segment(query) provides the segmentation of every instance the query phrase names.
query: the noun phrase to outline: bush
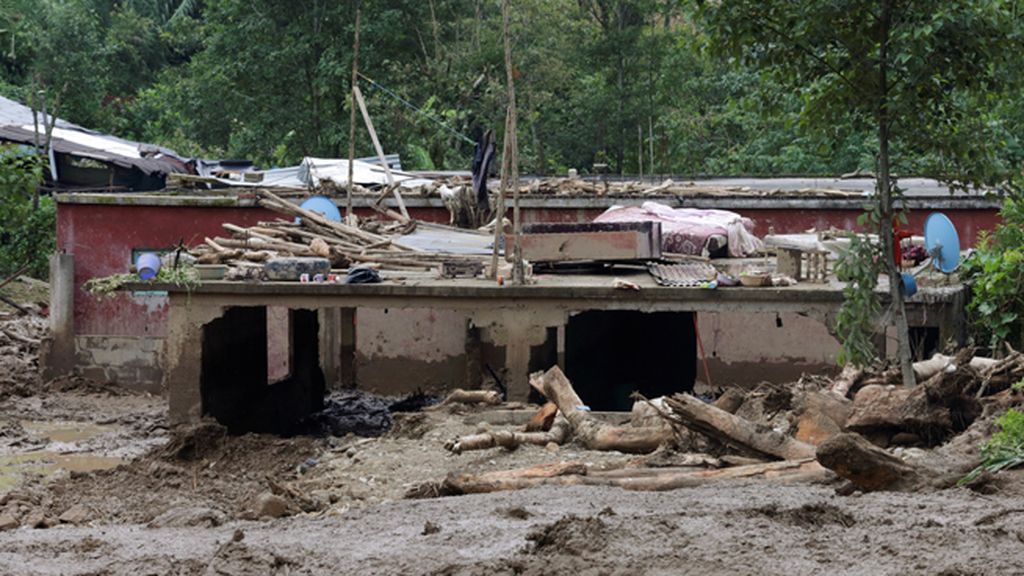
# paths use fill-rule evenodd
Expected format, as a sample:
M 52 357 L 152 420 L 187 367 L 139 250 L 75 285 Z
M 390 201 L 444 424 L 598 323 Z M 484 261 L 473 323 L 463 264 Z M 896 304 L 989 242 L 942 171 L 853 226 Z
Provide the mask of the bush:
M 1007 198 L 1000 212 L 1003 221 L 991 235 L 982 233 L 975 256 L 966 261 L 964 271 L 971 284 L 972 298 L 968 308 L 972 316 L 972 330 L 975 342 L 980 345 L 987 346 L 997 353 L 1004 342 L 1010 343 L 1019 349 L 1024 348 L 1024 292 L 1021 288 L 1024 284 L 1024 203 L 1021 199 Z
M 1011 409 L 996 421 L 1001 430 L 994 434 L 982 449 L 983 463 L 962 479 L 961 484 L 971 482 L 985 472 L 994 473 L 1024 464 L 1024 413 Z
M 0 146 L 0 236 L 0 279 L 16 272 L 23 264 L 29 264 L 26 274 L 39 278 L 46 278 L 48 274 L 48 258 L 55 245 L 56 207 L 49 197 L 40 197 L 38 208 L 32 207 L 37 187 L 42 181 L 43 163 L 33 155 L 24 153 L 22 148 L 11 146 Z

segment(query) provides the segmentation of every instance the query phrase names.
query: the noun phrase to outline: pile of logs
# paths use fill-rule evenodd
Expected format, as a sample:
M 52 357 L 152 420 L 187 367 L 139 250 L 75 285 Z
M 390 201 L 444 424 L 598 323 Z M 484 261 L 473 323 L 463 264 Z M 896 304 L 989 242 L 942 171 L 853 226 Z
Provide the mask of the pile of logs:
M 646 417 L 625 427 L 605 424 L 589 412 L 559 367 L 531 376 L 531 385 L 548 400 L 525 429 L 490 431 L 453 439 L 445 447 L 455 454 L 498 447 L 511 450 L 523 445 L 562 445 L 572 441 L 587 449 L 646 455 L 614 466 L 564 462 L 522 469 L 478 474 L 453 474 L 427 491 L 417 487 L 410 496 L 478 493 L 550 485 L 604 485 L 636 490 L 666 490 L 737 478 L 759 478 L 765 480 L 819 482 L 840 478 L 846 481 L 839 491 L 905 490 L 931 486 L 949 486 L 963 475 L 962 462 L 945 461 L 939 466 L 904 461 L 886 449 L 896 433 L 915 438 L 915 445 L 934 446 L 963 431 L 988 408 L 1003 409 L 1024 399 L 1011 385 L 1024 379 L 1024 355 L 1012 350 L 1002 359 L 975 358 L 970 349 L 953 356 L 938 356 L 914 366 L 923 382 L 915 388 L 870 383 L 858 389 L 858 384 L 889 375 L 867 377 L 862 371 L 846 370 L 827 388 L 810 393 L 800 414 L 800 429 L 795 437 L 736 415 L 738 404 L 728 393 L 712 405 L 684 393 L 646 402 L 647 410 L 656 413 L 655 423 Z M 695 434 L 717 454 L 678 452 Z M 805 425 L 815 433 L 800 434 Z M 853 402 L 845 396 L 856 390 Z
M 443 263 L 456 264 L 460 263 L 483 264 L 483 257 L 420 250 L 403 244 L 389 235 L 409 233 L 418 223 L 398 216 L 395 221 L 384 223 L 374 220 L 364 221 L 361 227 L 331 220 L 319 213 L 306 210 L 267 191 L 260 191 L 259 205 L 290 218 L 259 222 L 256 226 L 244 227 L 228 223 L 222 224 L 230 236 L 203 239 L 204 243 L 192 251 L 199 264 L 226 264 L 234 268 L 261 270 L 264 262 L 277 257 L 320 257 L 330 259 L 333 268 L 346 268 L 357 265 L 390 270 L 435 270 Z
M 665 421 L 658 425 L 650 424 L 618 426 L 603 423 L 587 410 L 565 375 L 557 366 L 531 377 L 531 385 L 549 400 L 524 431 L 506 430 L 475 434 L 447 442 L 446 448 L 455 453 L 499 447 L 513 449 L 525 444 L 543 445 L 575 442 L 590 450 L 616 451 L 647 456 L 625 462 L 621 467 L 596 467 L 577 462 L 564 462 L 516 470 L 475 474 L 454 474 L 429 489 L 417 486 L 409 496 L 464 494 L 528 488 L 543 485 L 592 485 L 615 486 L 633 490 L 667 490 L 738 478 L 759 478 L 777 481 L 826 481 L 834 476 L 815 461 L 815 447 L 769 432 L 758 431 L 755 425 L 684 394 L 666 399 L 669 411 L 650 403 Z M 697 428 L 738 448 L 752 457 L 718 457 L 697 453 L 675 453 L 670 449 L 679 434 L 687 434 Z

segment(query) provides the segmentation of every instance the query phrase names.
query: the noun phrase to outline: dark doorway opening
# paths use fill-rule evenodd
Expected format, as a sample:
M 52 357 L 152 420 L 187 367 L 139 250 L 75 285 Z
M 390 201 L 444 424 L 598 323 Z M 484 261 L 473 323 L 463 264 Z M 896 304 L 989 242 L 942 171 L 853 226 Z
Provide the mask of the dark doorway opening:
M 266 307 L 235 307 L 227 310 L 223 316 L 204 326 L 202 342 L 203 356 L 200 384 L 203 414 L 213 417 L 232 433 L 259 432 L 290 434 L 297 430 L 297 423 L 304 417 L 323 408 L 326 387 L 323 373 L 319 364 L 319 324 L 316 310 L 291 310 L 289 314 L 289 376 L 273 383 L 268 383 L 267 316 Z
M 583 401 L 594 410 L 629 410 L 633 402 L 629 396 L 635 391 L 649 398 L 693 390 L 697 367 L 696 342 L 693 313 L 684 312 L 588 311 L 571 317 L 566 328 L 565 361 L 567 375 Z
M 910 341 L 912 358 L 916 360 L 924 360 L 930 358 L 941 349 L 940 335 L 940 331 L 938 327 L 910 327 L 908 332 Z

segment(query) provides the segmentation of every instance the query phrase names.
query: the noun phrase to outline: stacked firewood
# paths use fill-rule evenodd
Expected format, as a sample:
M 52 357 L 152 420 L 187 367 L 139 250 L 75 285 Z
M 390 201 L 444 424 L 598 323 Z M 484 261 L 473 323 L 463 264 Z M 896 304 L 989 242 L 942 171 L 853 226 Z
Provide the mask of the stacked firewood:
M 259 222 L 256 226 L 245 227 L 229 223 L 222 224 L 229 236 L 205 238 L 203 244 L 192 251 L 199 264 L 225 264 L 238 268 L 261 269 L 264 262 L 276 257 L 320 257 L 330 259 L 333 268 L 345 268 L 358 265 L 391 270 L 434 270 L 443 263 L 482 262 L 481 257 L 438 252 L 428 252 L 404 245 L 392 236 L 413 231 L 417 221 L 404 219 L 392 221 L 365 220 L 360 227 L 331 220 L 319 213 L 306 210 L 267 191 L 260 191 L 260 205 L 290 218 Z

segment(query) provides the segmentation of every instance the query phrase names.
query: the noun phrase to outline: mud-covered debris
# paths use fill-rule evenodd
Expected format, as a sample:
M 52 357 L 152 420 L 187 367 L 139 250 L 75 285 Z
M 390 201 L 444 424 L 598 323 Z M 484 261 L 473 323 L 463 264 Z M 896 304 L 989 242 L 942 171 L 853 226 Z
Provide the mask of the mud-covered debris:
M 0 514 L 0 531 L 11 530 L 17 528 L 20 524 L 18 520 L 12 516 L 8 514 Z
M 83 524 L 90 521 L 94 516 L 92 511 L 84 505 L 76 504 L 71 507 L 59 516 L 60 522 L 70 524 Z
M 42 341 L 47 333 L 47 324 L 45 319 L 34 315 L 24 316 L 11 316 L 0 314 L 0 398 L 11 396 L 31 396 L 39 390 L 41 383 L 39 372 L 39 353 Z
M 526 539 L 534 544 L 527 552 L 578 555 L 601 550 L 607 543 L 607 524 L 598 517 L 581 517 L 570 514 L 551 524 L 543 526 L 528 534 Z
M 293 509 L 289 502 L 282 497 L 269 492 L 264 492 L 257 497 L 253 505 L 253 511 L 257 518 L 262 518 L 266 517 L 273 518 L 280 518 L 288 515 L 292 513 Z
M 176 506 L 169 509 L 149 523 L 149 527 L 154 528 L 185 527 L 217 527 L 227 522 L 227 517 L 223 512 L 208 507 L 198 506 Z
M 500 516 L 512 519 L 521 520 L 528 520 L 533 514 L 524 508 L 519 506 L 514 507 L 502 508 L 497 509 L 495 512 Z
M 804 528 L 817 528 L 829 525 L 840 525 L 847 528 L 856 525 L 856 520 L 852 515 L 833 505 L 825 503 L 811 503 L 792 508 L 788 507 L 783 507 L 773 503 L 768 505 L 750 509 L 738 511 L 738 513 L 753 516 L 763 516 L 781 523 Z
M 173 432 L 171 440 L 162 448 L 161 452 L 166 458 L 171 460 L 192 461 L 201 459 L 218 450 L 226 438 L 228 433 L 227 428 L 211 420 L 206 420 L 197 424 L 177 429 Z

